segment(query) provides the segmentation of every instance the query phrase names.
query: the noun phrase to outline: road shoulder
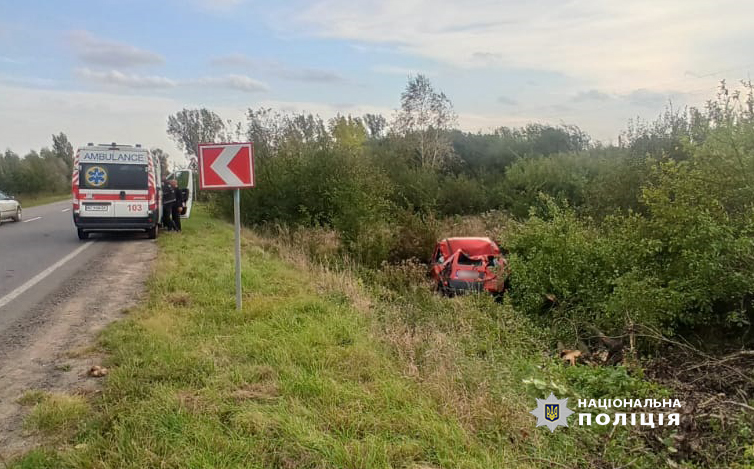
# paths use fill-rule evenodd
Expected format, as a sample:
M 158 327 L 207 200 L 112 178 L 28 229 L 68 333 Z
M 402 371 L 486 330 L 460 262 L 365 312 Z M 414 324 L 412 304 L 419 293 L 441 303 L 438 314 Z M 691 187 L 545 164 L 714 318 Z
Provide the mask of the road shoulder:
M 88 263 L 38 306 L 29 317 L 13 326 L 4 334 L 13 339 L 0 342 L 0 381 L 4 384 L 0 389 L 0 456 L 5 459 L 24 452 L 37 443 L 35 437 L 24 430 L 23 421 L 26 409 L 17 401 L 29 390 L 85 395 L 98 392 L 98 381 L 87 376 L 88 368 L 100 363 L 101 355 L 91 345 L 101 330 L 139 301 L 157 253 L 157 245 L 152 242 L 135 240 L 109 243 L 107 251 Z

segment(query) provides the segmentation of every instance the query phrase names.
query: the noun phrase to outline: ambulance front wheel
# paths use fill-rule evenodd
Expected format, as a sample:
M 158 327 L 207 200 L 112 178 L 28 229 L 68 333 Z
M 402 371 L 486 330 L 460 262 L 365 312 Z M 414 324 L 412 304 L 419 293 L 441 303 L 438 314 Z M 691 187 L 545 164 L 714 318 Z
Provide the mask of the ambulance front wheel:
M 158 234 L 158 227 L 159 226 L 155 225 L 153 227 L 146 231 L 149 239 L 156 239 Z
M 77 232 L 79 240 L 87 240 L 89 237 L 89 233 L 80 228 L 78 228 Z

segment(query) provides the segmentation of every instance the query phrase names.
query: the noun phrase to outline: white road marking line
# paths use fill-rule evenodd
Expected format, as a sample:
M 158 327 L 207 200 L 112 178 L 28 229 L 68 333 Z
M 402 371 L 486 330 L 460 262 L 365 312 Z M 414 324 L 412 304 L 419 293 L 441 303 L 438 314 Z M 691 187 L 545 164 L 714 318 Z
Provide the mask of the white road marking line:
M 38 220 L 42 218 L 41 216 L 37 216 L 39 217 L 30 218 L 32 219 L 23 220 L 23 223 L 26 223 Z
M 57 269 L 69 261 L 90 246 L 93 242 L 89 241 L 76 249 L 57 262 L 35 276 L 0 299 L 0 309 L 41 281 L 51 274 Z
M 71 208 L 64 208 L 66 209 L 62 209 L 61 212 L 66 212 L 71 210 Z

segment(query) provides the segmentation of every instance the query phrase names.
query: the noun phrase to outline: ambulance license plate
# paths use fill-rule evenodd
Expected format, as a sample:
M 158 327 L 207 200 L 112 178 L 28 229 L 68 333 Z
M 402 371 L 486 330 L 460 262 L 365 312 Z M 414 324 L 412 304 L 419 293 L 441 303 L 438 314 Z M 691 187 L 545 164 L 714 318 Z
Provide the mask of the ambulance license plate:
M 107 211 L 108 209 L 108 205 L 106 204 L 86 204 L 85 207 L 85 211 Z

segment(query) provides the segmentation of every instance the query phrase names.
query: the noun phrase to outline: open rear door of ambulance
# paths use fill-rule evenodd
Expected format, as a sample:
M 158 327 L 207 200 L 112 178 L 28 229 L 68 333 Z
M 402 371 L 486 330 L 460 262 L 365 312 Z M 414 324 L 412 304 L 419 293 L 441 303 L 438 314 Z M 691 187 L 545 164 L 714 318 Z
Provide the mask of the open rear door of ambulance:
M 190 217 L 193 201 L 195 197 L 194 182 L 194 175 L 192 170 L 188 169 L 178 170 L 168 176 L 168 179 L 175 179 L 178 183 L 178 188 L 181 192 L 187 209 L 182 213 L 181 218 L 185 219 Z

